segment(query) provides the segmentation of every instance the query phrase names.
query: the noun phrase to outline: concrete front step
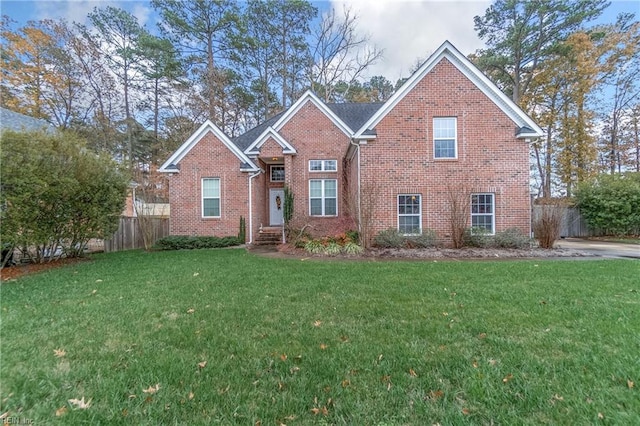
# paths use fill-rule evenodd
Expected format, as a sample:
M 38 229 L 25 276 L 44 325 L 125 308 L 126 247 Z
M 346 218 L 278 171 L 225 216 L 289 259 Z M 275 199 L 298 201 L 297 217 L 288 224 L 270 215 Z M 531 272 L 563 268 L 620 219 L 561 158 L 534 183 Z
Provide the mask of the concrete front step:
M 262 232 L 259 232 L 255 238 L 254 245 L 276 245 L 282 243 L 282 228 L 271 228 L 273 227 L 265 228 L 263 226 Z

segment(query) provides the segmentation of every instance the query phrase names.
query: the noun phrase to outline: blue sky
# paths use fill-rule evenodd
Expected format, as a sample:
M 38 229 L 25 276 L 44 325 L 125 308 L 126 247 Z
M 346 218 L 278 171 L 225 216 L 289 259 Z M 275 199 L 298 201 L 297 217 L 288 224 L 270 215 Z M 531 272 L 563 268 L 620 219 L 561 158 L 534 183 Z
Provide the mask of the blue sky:
M 384 58 L 370 70 L 369 75 L 383 75 L 392 81 L 405 76 L 418 59 L 424 59 L 431 53 L 445 40 L 450 40 L 464 55 L 483 47 L 473 28 L 473 16 L 483 14 L 492 1 L 488 0 L 328 0 L 314 3 L 322 12 L 334 7 L 339 11 L 345 6 L 351 7 L 359 16 L 358 23 L 360 32 L 369 34 L 371 42 L 384 50 Z M 33 19 L 54 18 L 64 18 L 71 22 L 86 23 L 86 15 L 95 7 L 100 7 L 109 5 L 124 8 L 136 16 L 140 22 L 150 28 L 154 28 L 157 18 L 148 1 L 134 0 L 68 0 L 64 1 L 50 0 L 33 1 L 21 0 L 0 0 L 1 13 L 20 23 Z M 613 0 L 597 23 L 612 23 L 620 12 L 633 12 L 640 19 L 640 0 Z

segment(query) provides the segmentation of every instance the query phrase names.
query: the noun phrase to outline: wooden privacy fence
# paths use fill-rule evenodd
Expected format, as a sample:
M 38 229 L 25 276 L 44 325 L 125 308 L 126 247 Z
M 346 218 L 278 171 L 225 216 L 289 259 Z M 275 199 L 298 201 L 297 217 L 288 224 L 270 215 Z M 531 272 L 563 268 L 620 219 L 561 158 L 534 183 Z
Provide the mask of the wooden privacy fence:
M 104 241 L 104 252 L 111 252 L 134 249 L 144 248 L 144 244 L 142 234 L 137 217 L 121 217 L 118 229 L 113 235 L 111 239 Z M 151 244 L 155 243 L 155 241 L 169 235 L 169 218 L 145 218 L 149 223 L 149 227 L 151 238 Z
M 581 237 L 602 236 L 603 232 L 596 229 L 590 229 L 587 225 L 578 208 L 574 207 L 569 207 L 557 206 L 553 208 L 560 209 L 562 214 L 561 231 L 560 235 L 563 237 Z M 532 220 L 533 221 L 542 214 L 543 206 L 537 205 L 533 205 Z

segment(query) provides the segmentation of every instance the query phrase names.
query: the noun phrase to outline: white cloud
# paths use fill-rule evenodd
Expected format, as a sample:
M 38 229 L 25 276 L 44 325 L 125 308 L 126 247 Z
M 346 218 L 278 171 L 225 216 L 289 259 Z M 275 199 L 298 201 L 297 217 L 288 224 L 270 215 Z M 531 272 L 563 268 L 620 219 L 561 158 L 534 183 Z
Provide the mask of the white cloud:
M 89 24 L 88 14 L 93 11 L 94 7 L 103 8 L 109 6 L 123 9 L 128 11 L 138 19 L 140 25 L 144 26 L 149 19 L 151 13 L 150 6 L 148 1 L 107 0 L 69 0 L 65 1 L 39 1 L 35 2 L 35 13 L 36 19 L 44 19 L 48 18 L 55 19 L 64 19 L 70 22 L 75 22 L 86 25 Z
M 383 75 L 394 83 L 398 78 L 407 77 L 412 67 L 418 59 L 424 60 L 447 39 L 465 55 L 483 47 L 484 43 L 478 38 L 474 29 L 473 17 L 484 13 L 492 2 L 488 0 L 444 1 L 377 0 L 373 1 L 357 0 L 332 0 L 331 4 L 340 14 L 343 6 L 351 7 L 357 14 L 358 32 L 368 34 L 371 42 L 384 50 L 384 58 L 369 69 L 368 76 Z

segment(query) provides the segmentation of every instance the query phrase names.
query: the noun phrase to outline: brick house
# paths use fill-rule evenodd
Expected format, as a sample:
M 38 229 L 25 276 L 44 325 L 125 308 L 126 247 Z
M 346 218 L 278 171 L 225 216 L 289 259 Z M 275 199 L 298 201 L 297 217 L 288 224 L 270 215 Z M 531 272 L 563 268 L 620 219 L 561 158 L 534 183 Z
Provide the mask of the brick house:
M 171 235 L 237 235 L 240 215 L 247 220 L 247 242 L 253 243 L 261 228 L 282 226 L 283 220 L 284 185 L 294 194 L 294 220 L 317 235 L 335 235 L 358 226 L 366 215 L 369 235 L 393 227 L 407 234 L 419 233 L 424 229 L 433 229 L 445 240 L 450 230 L 451 193 L 462 193 L 469 197 L 468 224 L 485 228 L 491 233 L 515 227 L 528 236 L 530 229 L 529 164 L 529 140 L 542 136 L 542 129 L 503 93 L 449 42 L 444 42 L 388 101 L 383 103 L 339 104 L 325 103 L 308 91 L 289 108 L 239 137 L 230 138 L 208 120 L 160 168 L 161 172 L 170 173 Z

